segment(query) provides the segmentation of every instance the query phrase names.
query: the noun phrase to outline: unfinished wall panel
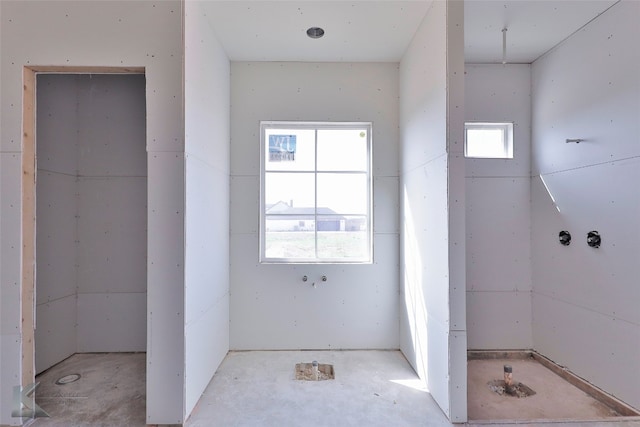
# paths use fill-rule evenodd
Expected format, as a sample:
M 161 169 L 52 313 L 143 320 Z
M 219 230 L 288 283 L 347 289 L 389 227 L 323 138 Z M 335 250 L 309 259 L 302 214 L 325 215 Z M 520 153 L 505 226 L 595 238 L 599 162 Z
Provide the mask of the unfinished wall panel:
M 185 181 L 186 188 L 185 225 L 185 322 L 184 326 L 185 354 L 185 416 L 189 415 L 229 349 L 229 261 L 230 139 L 230 64 L 208 21 L 206 2 L 188 1 L 185 5 Z
M 369 265 L 259 265 L 258 219 L 259 215 L 259 124 L 261 120 L 340 121 L 373 121 L 373 200 L 397 201 L 397 188 L 398 64 L 340 63 L 272 63 L 232 62 L 231 169 L 231 349 L 261 349 L 398 348 L 398 218 L 396 213 L 381 207 L 373 215 L 380 215 L 379 222 L 374 216 L 374 263 Z M 322 275 L 327 275 L 327 282 L 319 282 Z M 301 281 L 304 274 L 310 278 L 308 282 Z
M 37 92 L 37 177 L 36 216 L 38 220 L 36 228 L 36 331 L 35 335 L 36 355 L 36 373 L 41 372 L 76 352 L 77 282 L 77 225 L 78 95 L 77 80 L 75 76 L 43 76 L 37 79 L 40 86 Z
M 38 189 L 37 216 L 40 220 L 37 225 L 36 244 L 37 269 L 36 310 L 36 330 L 35 334 L 36 356 L 36 373 L 41 372 L 76 352 L 77 348 L 76 342 L 77 252 L 77 217 L 76 178 L 73 173 L 65 174 L 47 172 L 38 170 Z M 57 310 L 65 311 L 62 319 Z
M 31 2 L 1 1 L 0 5 L 2 22 L 0 26 L 2 59 L 1 68 L 2 99 L 0 109 L 0 150 L 3 154 L 20 156 L 22 149 L 23 67 L 39 65 L 77 67 L 144 67 L 146 75 L 147 116 L 146 143 L 149 151 L 183 152 L 184 134 L 182 108 L 182 4 L 178 1 L 149 2 L 143 1 L 118 2 L 104 1 L 88 2 L 38 1 Z M 149 234 L 149 274 L 150 288 L 158 288 L 159 299 L 149 298 L 149 311 L 155 311 L 154 319 L 174 320 L 183 302 L 172 294 L 182 292 L 184 275 L 165 283 L 164 278 L 172 276 L 172 268 L 183 259 L 182 234 L 174 239 L 173 230 L 183 230 L 183 224 L 174 224 L 175 210 L 166 200 L 184 201 L 184 189 L 151 182 L 148 186 L 163 185 L 161 191 L 149 193 L 149 223 L 154 225 Z M 175 332 L 175 339 L 148 341 L 148 376 L 155 376 L 157 380 L 147 394 L 148 423 L 177 423 L 183 421 L 183 401 L 174 397 L 182 393 L 183 385 L 166 373 L 183 364 L 184 352 L 178 348 L 183 329 L 179 327 Z M 13 285 L 20 289 L 20 253 L 22 245 L 20 234 L 20 215 L 12 217 L 6 205 L 15 199 L 19 211 L 21 171 L 19 167 L 15 172 L 16 186 L 2 183 L 3 222 L 7 220 L 2 231 L 0 269 L 3 275 L 1 291 L 3 304 L 19 307 L 20 292 L 12 293 Z M 0 423 L 16 423 L 10 416 L 11 396 L 0 403 Z M 10 363 L 17 348 L 3 345 L 3 369 L 20 369 Z M 183 180 L 183 168 L 164 168 L 163 174 L 169 182 Z M 20 323 L 20 318 L 3 309 L 1 322 L 3 329 Z M 162 242 L 169 240 L 179 249 L 168 253 Z M 162 305 L 163 293 L 171 295 L 169 304 Z M 149 154 L 150 167 L 156 158 Z M 172 328 L 166 328 L 162 333 L 169 334 Z M 164 211 L 171 208 L 172 216 Z
M 488 122 L 514 122 L 513 159 L 481 159 L 467 158 L 466 198 L 467 306 L 470 349 L 508 349 L 532 347 L 531 316 L 530 194 L 530 170 L 531 74 L 529 65 L 510 65 L 465 64 L 465 121 Z
M 41 231 L 37 236 L 37 274 L 41 279 L 43 284 L 36 294 L 38 304 L 51 301 L 71 295 L 77 294 L 76 270 L 77 254 L 76 248 L 77 232 L 77 210 L 76 183 L 77 179 L 74 174 L 54 173 L 39 169 L 38 174 L 38 184 L 39 188 L 37 206 L 37 213 L 39 220 L 38 227 Z
M 112 293 L 82 293 L 78 295 L 78 323 L 77 327 L 78 341 L 78 352 L 119 352 L 144 351 L 146 342 L 146 293 L 136 292 L 116 292 Z
M 634 43 L 640 38 L 640 3 L 622 0 L 532 65 L 533 111 L 532 249 L 533 259 L 533 339 L 535 349 L 575 373 L 635 407 L 640 408 L 640 371 L 636 368 L 640 353 L 640 321 L 637 308 L 640 292 L 637 286 L 640 230 L 637 225 L 640 214 L 640 197 L 634 183 L 640 180 L 638 161 L 640 154 L 640 55 Z M 602 244 L 598 249 L 587 246 L 586 236 L 593 229 L 602 234 Z M 574 238 L 569 246 L 560 245 L 557 238 L 560 230 L 569 230 Z M 565 143 L 568 138 L 583 138 L 581 143 Z M 608 375 L 623 370 L 627 375 Z M 576 73 L 575 64 L 580 64 L 581 72 Z
M 631 142 L 640 132 L 640 123 L 637 112 L 640 102 L 638 95 L 638 54 L 632 43 L 638 39 L 638 28 L 630 23 L 637 21 L 639 14 L 637 1 L 623 0 L 556 48 L 533 63 L 533 134 L 532 157 L 534 172 L 544 174 L 597 164 L 606 161 L 637 156 L 637 145 Z M 564 143 L 567 138 L 581 138 L 586 140 L 578 145 Z M 585 72 L 576 73 L 571 64 L 579 64 Z
M 36 318 L 36 371 L 40 372 L 76 352 L 144 351 L 146 347 L 146 219 L 145 83 L 143 75 L 94 75 L 45 74 L 38 76 L 37 121 L 38 172 L 37 183 L 36 288 L 38 299 Z
M 75 294 L 38 304 L 36 308 L 36 352 L 35 357 L 36 373 L 39 373 L 58 363 L 77 352 L 77 295 Z
M 184 415 L 182 402 L 178 405 L 174 403 L 176 395 L 181 396 L 183 392 L 182 380 L 176 380 L 184 377 L 184 247 L 181 243 L 184 238 L 184 198 L 174 196 L 184 191 L 184 154 L 173 152 L 154 152 L 149 154 L 148 177 L 150 184 L 148 188 L 149 210 L 148 215 L 147 326 L 147 396 L 154 394 L 153 390 L 159 390 L 169 386 L 169 391 L 157 394 L 157 399 L 151 404 L 147 399 L 147 423 L 153 424 L 153 420 L 176 420 L 164 422 L 180 422 Z M 163 269 L 153 268 L 157 265 L 164 265 Z M 152 230 L 163 230 L 157 234 Z M 173 389 L 178 383 L 179 390 Z
M 534 292 L 533 299 L 534 313 L 533 317 L 537 350 L 557 363 L 563 364 L 568 360 L 570 364 L 565 365 L 568 369 L 609 393 L 637 408 L 638 404 L 638 361 L 640 357 L 640 336 L 637 330 L 637 324 L 578 306 L 559 299 Z M 608 371 L 602 366 L 614 365 L 616 369 L 626 372 L 626 375 L 616 376 L 608 375 Z M 576 348 L 581 353 L 576 357 Z
M 79 293 L 146 293 L 146 196 L 147 186 L 146 171 L 140 170 L 137 176 L 95 177 L 83 176 L 78 179 L 77 191 L 78 195 L 78 269 L 77 276 Z
M 9 195 L 2 199 L 2 210 L 0 214 L 0 230 L 3 242 L 14 242 L 14 244 L 4 248 L 0 253 L 4 264 L 15 265 L 20 265 L 20 252 L 16 250 L 15 243 L 20 235 L 20 230 L 15 227 L 15 222 L 21 220 L 21 206 L 20 197 L 21 157 L 19 153 L 0 153 L 0 190 Z M 20 271 L 5 267 L 0 270 L 0 276 L 3 286 L 3 297 L 0 301 L 0 310 L 5 317 L 1 323 L 0 328 L 1 334 L 11 335 L 15 339 L 20 330 L 20 283 Z
M 464 252 L 464 163 L 461 157 L 464 101 L 463 88 L 462 3 L 433 2 L 400 64 L 400 152 L 402 240 L 401 247 L 401 350 L 426 384 L 437 403 L 453 422 L 466 421 L 466 342 Z

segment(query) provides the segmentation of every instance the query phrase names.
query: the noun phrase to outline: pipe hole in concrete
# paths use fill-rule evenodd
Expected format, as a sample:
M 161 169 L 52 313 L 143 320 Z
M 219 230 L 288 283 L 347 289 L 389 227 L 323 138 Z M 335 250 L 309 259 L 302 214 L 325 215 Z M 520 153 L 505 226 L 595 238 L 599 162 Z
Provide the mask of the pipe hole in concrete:
M 523 384 L 518 382 L 513 383 L 509 388 L 504 380 L 495 380 L 487 383 L 487 384 L 492 391 L 502 396 L 509 396 L 521 398 L 532 396 L 536 394 L 534 390 Z
M 82 375 L 78 374 L 70 374 L 65 376 L 64 376 L 55 381 L 56 386 L 57 385 L 63 385 L 71 383 L 76 381 L 80 379 Z
M 311 363 L 298 363 L 295 367 L 295 374 L 296 380 L 317 381 L 335 379 L 335 372 L 332 364 L 320 364 L 315 361 Z

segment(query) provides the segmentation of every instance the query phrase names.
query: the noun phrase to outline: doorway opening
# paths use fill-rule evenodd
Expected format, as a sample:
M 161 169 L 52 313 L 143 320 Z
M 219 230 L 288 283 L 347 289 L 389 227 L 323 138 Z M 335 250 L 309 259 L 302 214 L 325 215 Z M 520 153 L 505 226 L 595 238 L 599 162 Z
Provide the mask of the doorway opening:
M 96 364 L 86 364 L 83 372 L 59 372 L 62 377 L 79 376 L 72 384 L 55 384 L 57 379 L 45 375 L 82 354 L 138 354 L 132 360 L 142 384 L 133 394 L 145 393 L 145 362 L 147 322 L 147 179 L 145 74 L 143 69 L 47 69 L 34 67 L 25 70 L 23 165 L 23 332 L 23 384 L 47 380 L 59 388 L 75 387 L 91 379 Z M 56 406 L 68 406 L 66 402 L 50 399 L 37 403 L 51 415 L 56 416 Z M 122 370 L 124 363 L 104 361 L 101 377 L 106 378 L 116 375 L 107 369 Z M 87 389 L 98 395 L 105 393 L 95 384 Z M 65 392 L 55 393 L 58 400 L 65 398 Z M 83 364 L 74 364 L 79 370 Z

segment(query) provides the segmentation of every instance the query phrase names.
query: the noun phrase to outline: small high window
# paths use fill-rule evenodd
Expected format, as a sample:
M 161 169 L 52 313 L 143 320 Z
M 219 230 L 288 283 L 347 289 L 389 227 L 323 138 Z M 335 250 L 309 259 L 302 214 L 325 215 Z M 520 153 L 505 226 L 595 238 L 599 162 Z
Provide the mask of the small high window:
M 465 157 L 470 158 L 488 158 L 513 159 L 513 123 L 469 122 L 465 124 Z
M 272 263 L 370 263 L 372 259 L 372 230 L 371 139 L 372 123 L 265 122 L 261 122 L 261 181 L 260 246 L 261 262 Z

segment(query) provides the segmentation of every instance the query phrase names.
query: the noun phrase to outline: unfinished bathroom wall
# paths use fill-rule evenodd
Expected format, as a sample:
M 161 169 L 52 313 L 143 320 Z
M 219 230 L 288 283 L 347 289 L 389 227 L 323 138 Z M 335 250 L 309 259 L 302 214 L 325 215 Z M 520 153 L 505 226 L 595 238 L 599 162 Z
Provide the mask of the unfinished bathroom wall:
M 640 194 L 637 188 L 640 177 L 640 52 L 636 47 L 640 36 L 640 2 L 624 0 L 618 3 L 532 65 L 533 118 L 532 239 L 533 271 L 533 342 L 536 350 L 601 388 L 640 409 L 640 326 L 639 247 Z M 587 246 L 587 232 L 597 230 L 603 238 L 599 249 Z M 558 232 L 568 230 L 573 236 L 570 246 L 559 245 Z M 566 139 L 583 139 L 578 143 L 565 143 Z
M 529 64 L 465 64 L 465 121 L 488 122 L 514 122 L 514 159 L 466 158 L 466 252 L 468 345 L 470 349 L 532 349 L 531 308 L 530 198 L 531 73 Z
M 398 267 L 398 63 L 281 63 L 233 62 L 231 66 L 231 292 L 230 325 L 232 349 L 398 349 Z M 295 265 L 259 264 L 259 185 L 260 120 L 343 121 L 373 121 L 373 208 L 374 264 Z M 322 275 L 327 275 L 327 282 L 319 282 Z M 310 278 L 308 282 L 301 281 L 304 274 Z
M 0 102 L 0 155 L 2 216 L 0 225 L 1 245 L 2 357 L 2 373 L 0 395 L 0 423 L 17 425 L 21 419 L 11 417 L 11 410 L 13 386 L 21 384 L 21 347 L 23 336 L 20 313 L 22 225 L 21 211 L 22 157 L 23 70 L 24 66 L 144 67 L 146 75 L 148 175 L 148 294 L 147 319 L 149 326 L 147 340 L 147 423 L 181 423 L 184 416 L 184 401 L 178 397 L 184 395 L 184 305 L 183 301 L 184 287 L 184 140 L 182 97 L 182 5 L 180 1 L 149 2 L 145 1 L 112 2 L 108 1 L 85 2 L 81 1 L 1 1 L 0 5 L 2 21 L 0 26 L 2 55 L 0 60 L 2 95 Z
M 36 372 L 40 372 L 76 352 L 146 351 L 146 214 L 145 75 L 42 74 L 37 77 L 37 161 L 36 292 L 37 298 L 36 321 Z
M 466 422 L 466 384 L 465 251 L 463 127 L 464 119 L 463 3 L 435 1 L 431 6 L 400 64 L 400 149 L 402 246 L 401 251 L 401 350 L 426 384 L 433 397 L 452 422 Z
M 185 415 L 188 416 L 229 349 L 229 226 L 230 78 L 229 61 L 207 21 L 201 2 L 186 1 L 185 6 L 185 157 L 186 179 L 185 231 L 186 235 L 185 264 Z
M 77 352 L 146 351 L 147 221 L 147 165 L 145 137 L 145 75 L 81 75 L 76 78 L 78 126 L 77 138 L 78 158 L 76 194 L 77 204 L 77 276 L 78 302 L 77 325 Z M 36 278 L 37 290 L 41 277 Z
M 38 77 L 37 106 L 37 200 L 36 257 L 38 261 L 36 265 L 37 288 L 36 297 L 36 328 L 35 335 L 36 355 L 35 360 L 36 374 L 59 362 L 77 351 L 77 215 L 78 135 L 77 80 L 75 76 L 62 76 L 44 75 Z

